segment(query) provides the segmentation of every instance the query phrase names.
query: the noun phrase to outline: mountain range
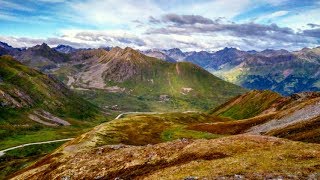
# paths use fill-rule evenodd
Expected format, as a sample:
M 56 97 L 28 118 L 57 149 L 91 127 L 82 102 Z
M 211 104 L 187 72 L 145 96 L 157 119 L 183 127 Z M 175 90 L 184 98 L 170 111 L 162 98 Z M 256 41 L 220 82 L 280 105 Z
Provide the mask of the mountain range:
M 199 65 L 213 74 L 227 81 L 249 89 L 258 89 L 262 90 L 266 89 L 275 91 L 284 95 L 289 95 L 295 93 L 306 91 L 319 91 L 320 67 L 320 47 L 311 49 L 305 48 L 299 51 L 290 52 L 286 50 L 276 50 L 268 49 L 260 52 L 254 51 L 242 51 L 235 48 L 227 48 L 214 52 L 208 52 L 204 51 L 196 52 L 183 52 L 179 49 L 161 50 L 157 50 L 178 61 L 187 61 Z
M 311 49 L 307 48 L 297 51 L 290 52 L 286 50 L 277 50 L 267 49 L 263 51 L 242 51 L 235 48 L 225 48 L 215 52 L 199 51 L 184 52 L 177 48 L 165 50 L 150 49 L 152 50 L 140 51 L 145 55 L 173 63 L 178 62 L 190 62 L 203 68 L 224 80 L 248 89 L 272 90 L 283 95 L 288 95 L 305 91 L 320 91 L 320 47 Z M 100 50 L 98 49 L 78 49 L 65 45 L 60 45 L 54 48 L 50 48 L 45 44 L 26 49 L 20 49 L 14 48 L 5 43 L 1 43 L 0 50 L 0 54 L 10 54 L 20 61 L 30 66 L 45 72 L 58 69 L 66 63 L 73 63 L 72 57 L 77 56 L 77 52 Z M 109 51 L 113 48 L 108 47 L 106 48 L 99 49 Z M 73 60 L 78 61 L 78 59 L 73 58 Z
M 82 179 L 158 179 L 163 176 L 169 179 L 228 179 L 240 178 L 257 179 L 282 177 L 299 179 L 316 177 L 319 171 L 320 147 L 319 121 L 320 113 L 320 92 L 308 92 L 292 93 L 296 91 L 318 91 L 317 87 L 319 72 L 319 53 L 317 48 L 291 52 L 285 50 L 243 51 L 233 48 L 228 48 L 215 52 L 183 52 L 179 49 L 139 51 L 128 47 L 123 49 L 119 47 L 91 49 L 78 49 L 62 45 L 52 48 L 45 44 L 19 49 L 0 43 L 0 72 L 0 139 L 1 149 L 27 143 L 74 137 L 74 139 L 64 144 L 37 145 L 7 152 L 4 156 L 0 156 L 0 178 L 26 179 Z M 269 90 L 256 90 L 250 91 L 241 86 L 261 89 L 275 89 L 279 93 Z M 240 86 L 229 82 L 241 81 Z

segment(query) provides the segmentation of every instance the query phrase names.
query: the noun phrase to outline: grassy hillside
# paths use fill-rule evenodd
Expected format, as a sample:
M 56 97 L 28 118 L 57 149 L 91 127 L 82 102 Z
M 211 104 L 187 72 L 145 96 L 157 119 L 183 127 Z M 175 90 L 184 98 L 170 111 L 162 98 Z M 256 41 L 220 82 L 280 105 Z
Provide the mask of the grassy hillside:
M 70 91 L 67 87 L 55 79 L 49 76 L 27 67 L 16 61 L 11 56 L 0 56 L 0 116 L 0 143 L 1 149 L 23 143 L 32 141 L 54 139 L 70 136 L 82 132 L 72 131 L 80 127 L 89 127 L 104 119 L 103 115 L 97 107 L 86 101 Z
M 188 127 L 187 129 L 207 132 L 224 135 L 232 135 L 244 133 L 269 135 L 284 138 L 308 142 L 320 143 L 320 129 L 319 125 L 320 119 L 320 93 L 305 93 L 295 94 L 289 97 L 276 97 L 275 99 L 270 96 L 270 92 L 260 92 L 254 91 L 245 94 L 237 98 L 235 98 L 214 111 L 212 115 L 219 115 L 219 117 L 238 117 L 243 112 L 251 113 L 252 111 L 232 111 L 240 106 L 245 108 L 255 105 L 258 107 L 264 107 L 260 112 L 253 111 L 255 116 L 246 116 L 249 118 L 244 118 L 240 120 L 231 120 L 227 122 L 205 123 L 194 124 Z M 247 99 L 253 94 L 258 94 L 261 98 L 251 99 Z M 258 99 L 264 99 L 264 101 L 255 101 Z
M 242 96 L 236 104 L 242 104 L 246 107 L 250 107 L 255 99 L 250 95 L 254 94 L 267 102 L 269 96 L 276 99 L 265 104 L 260 100 L 257 105 L 265 105 L 260 114 L 247 119 L 235 120 L 229 117 L 218 116 L 201 113 L 186 112 L 182 113 L 168 113 L 128 115 L 123 118 L 101 124 L 90 131 L 65 144 L 56 151 L 23 170 L 13 175 L 15 178 L 26 177 L 30 179 L 35 179 L 41 176 L 49 179 L 66 177 L 73 178 L 85 177 L 89 179 L 97 178 L 152 179 L 163 177 L 170 179 L 201 178 L 215 179 L 220 178 L 239 178 L 258 179 L 283 177 L 299 179 L 313 177 L 319 172 L 320 146 L 316 144 L 297 142 L 262 135 L 266 134 L 296 140 L 319 143 L 319 109 L 320 95 L 316 93 L 308 93 L 298 94 L 288 97 L 271 96 L 273 92 L 261 92 L 253 91 Z M 240 101 L 246 99 L 246 103 Z M 245 106 L 247 102 L 250 106 Z
M 111 108 L 116 106 L 118 110 L 129 111 L 170 111 L 193 110 L 207 110 L 212 107 L 216 106 L 230 98 L 245 92 L 243 88 L 237 86 L 226 82 L 214 76 L 203 69 L 190 63 L 170 63 L 154 58 L 146 56 L 130 48 L 123 49 L 119 48 L 114 48 L 110 51 L 100 52 L 96 56 L 88 54 L 83 51 L 77 53 L 85 53 L 87 59 L 82 61 L 81 67 L 80 64 L 62 68 L 54 73 L 63 80 L 73 89 L 79 92 L 92 102 L 98 104 L 104 108 Z M 78 59 L 85 55 L 72 55 Z
M 244 119 L 248 118 L 253 117 L 272 107 L 273 105 L 275 106 L 280 101 L 281 95 L 278 94 L 274 92 L 266 90 L 264 91 L 260 91 L 254 90 L 256 91 L 251 91 L 240 96 L 234 98 L 209 112 L 213 115 L 227 117 L 235 119 Z
M 6 152 L 6 154 L 0 157 L 0 179 L 5 179 L 11 174 L 30 165 L 39 159 L 50 153 L 56 149 L 64 143 L 62 142 L 58 142 L 56 143 L 44 144 L 40 145 L 36 145 L 28 146 Z
M 73 151 L 81 150 L 86 147 L 98 147 L 102 145 L 122 144 L 137 145 L 141 145 L 154 144 L 173 140 L 181 138 L 189 138 L 193 139 L 204 138 L 208 139 L 220 137 L 219 135 L 203 132 L 199 132 L 192 130 L 187 130 L 188 125 L 203 123 L 210 123 L 215 122 L 228 121 L 228 119 L 216 117 L 212 117 L 202 113 L 184 112 L 186 113 L 169 113 L 151 114 L 129 115 L 127 117 L 100 124 L 102 125 L 97 126 L 87 133 L 83 134 L 71 142 L 74 146 Z

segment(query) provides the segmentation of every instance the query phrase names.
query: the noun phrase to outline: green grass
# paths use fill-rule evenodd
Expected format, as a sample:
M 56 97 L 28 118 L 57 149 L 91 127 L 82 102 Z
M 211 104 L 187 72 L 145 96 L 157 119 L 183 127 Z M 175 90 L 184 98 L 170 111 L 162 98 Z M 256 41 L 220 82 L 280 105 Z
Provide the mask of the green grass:
M 226 117 L 228 117 L 236 120 L 250 118 L 255 116 L 259 114 L 270 107 L 273 103 L 280 99 L 281 97 L 280 95 L 274 92 L 270 91 L 258 91 L 254 90 L 242 95 L 235 98 L 218 107 L 210 112 L 210 114 Z
M 5 179 L 11 174 L 21 169 L 30 165 L 38 159 L 53 151 L 65 142 L 58 142 L 56 143 L 45 144 L 37 145 L 32 145 L 16 149 L 9 151 L 7 151 L 5 155 L 0 157 L 0 179 Z
M 154 144 L 175 139 L 186 138 L 196 139 L 201 138 L 211 139 L 221 137 L 221 135 L 212 134 L 210 133 L 187 129 L 188 125 L 203 123 L 217 122 L 226 121 L 222 118 L 212 117 L 202 113 L 179 113 L 156 114 L 150 114 L 130 115 L 120 119 L 115 120 L 102 124 L 85 134 L 84 138 L 79 138 L 80 142 L 74 141 L 78 143 L 84 142 L 84 145 L 88 143 L 92 146 L 98 146 L 116 144 L 144 145 L 149 144 Z
M 161 138 L 165 141 L 171 141 L 177 139 L 185 138 L 190 139 L 211 139 L 223 137 L 223 135 L 214 134 L 206 132 L 197 131 L 193 130 L 189 130 L 184 126 L 178 126 L 180 127 L 176 127 L 169 129 L 166 130 L 161 133 Z
M 175 156 L 180 153 L 184 155 L 183 158 L 187 159 L 187 157 L 194 160 L 183 163 L 179 163 L 168 168 L 158 168 L 157 172 L 153 173 L 145 178 L 152 179 L 158 179 L 162 177 L 166 177 L 166 179 L 183 179 L 186 177 L 194 176 L 200 179 L 218 179 L 218 177 L 224 177 L 228 179 L 235 179 L 235 175 L 242 175 L 246 179 L 264 179 L 269 176 L 275 178 L 279 178 L 280 176 L 285 179 L 290 179 L 294 177 L 297 179 L 308 179 L 307 177 L 311 174 L 319 174 L 319 145 L 313 144 L 275 139 L 267 141 L 269 137 L 257 136 L 250 140 L 250 136 L 243 135 L 241 136 L 237 136 L 222 138 L 216 141 L 212 140 L 209 142 L 202 142 L 189 148 L 185 148 L 181 151 L 174 153 Z M 222 157 L 210 159 L 195 159 L 202 154 L 208 156 L 208 154 L 216 152 L 222 153 Z M 192 152 L 188 154 L 186 153 L 187 149 Z M 172 150 L 168 148 L 169 149 L 167 155 Z M 196 155 L 192 153 L 197 152 Z M 153 168 L 155 165 L 149 167 Z M 171 158 L 175 159 L 179 158 Z
M 244 135 L 230 136 L 217 139 L 176 141 L 143 146 L 128 146 L 115 148 L 119 146 L 97 148 L 86 146 L 78 147 L 84 142 L 75 142 L 49 156 L 21 172 L 18 178 L 42 177 L 46 179 L 50 179 L 67 175 L 74 179 L 93 179 L 99 175 L 103 179 L 113 179 L 117 177 L 124 179 L 163 179 L 186 179 L 186 177 L 194 176 L 200 179 L 217 179 L 222 178 L 231 179 L 235 179 L 235 175 L 239 175 L 244 176 L 243 179 L 263 179 L 270 178 L 297 179 L 310 179 L 310 174 L 319 174 L 320 160 L 320 145 L 314 144 L 291 141 L 268 136 L 252 135 Z M 95 139 L 89 139 L 90 142 Z
M 143 70 L 143 74 L 141 76 L 137 76 L 121 83 L 109 81 L 105 83 L 109 86 L 117 85 L 126 89 L 126 93 L 110 93 L 102 90 L 78 91 L 88 100 L 102 107 L 117 105 L 124 111 L 174 111 L 193 110 L 206 111 L 226 101 L 230 98 L 245 92 L 245 90 L 232 84 L 223 81 L 200 68 L 188 63 L 182 63 L 176 64 L 161 62 L 157 62 L 148 69 Z M 161 95 L 168 95 L 170 100 L 161 102 L 159 98 Z M 182 94 L 182 88 L 193 88 L 188 94 Z M 180 69 L 178 73 L 176 69 L 176 65 Z
M 99 124 L 107 121 L 108 119 L 103 118 L 101 119 L 96 119 L 91 122 L 87 122 L 79 123 L 75 120 L 72 126 L 50 127 L 43 126 L 37 124 L 29 127 L 5 126 L 0 125 L 3 129 L 0 132 L 1 137 L 0 138 L 0 149 L 4 149 L 22 144 L 34 142 L 46 141 L 74 137 L 88 131 L 93 127 Z M 73 123 L 71 120 L 69 122 Z
M 66 131 L 55 129 L 41 129 L 41 130 L 33 132 L 27 131 L 24 133 L 20 133 L 4 139 L 0 142 L 1 148 L 2 149 L 4 149 L 18 145 L 26 143 L 38 142 L 52 140 L 67 138 L 72 137 L 78 134 L 79 133 L 70 133 Z M 59 134 L 58 132 L 65 133 L 63 134 Z M 67 130 L 71 130 L 73 129 L 69 129 Z M 86 131 L 82 131 L 80 132 L 84 132 Z

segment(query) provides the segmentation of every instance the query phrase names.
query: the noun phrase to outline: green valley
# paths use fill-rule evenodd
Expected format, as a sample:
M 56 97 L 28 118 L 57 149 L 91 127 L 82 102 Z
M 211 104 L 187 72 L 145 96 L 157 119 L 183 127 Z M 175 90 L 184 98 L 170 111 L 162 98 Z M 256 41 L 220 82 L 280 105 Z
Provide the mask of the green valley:
M 70 56 L 79 58 L 85 56 L 86 58 L 71 66 L 67 66 L 58 70 L 53 73 L 62 79 L 72 89 L 78 92 L 92 102 L 99 105 L 102 108 L 114 110 L 131 111 L 173 111 L 196 110 L 201 111 L 214 107 L 234 96 L 247 91 L 240 87 L 224 81 L 214 76 L 203 69 L 190 63 L 172 63 L 146 56 L 137 51 L 130 48 L 123 49 L 116 47 L 109 51 L 101 50 L 97 53 L 89 53 L 93 51 L 82 51 Z
M 0 180 L 288 180 L 320 180 L 320 0 L 176 0 L 172 1 L 156 0 L 0 0 Z

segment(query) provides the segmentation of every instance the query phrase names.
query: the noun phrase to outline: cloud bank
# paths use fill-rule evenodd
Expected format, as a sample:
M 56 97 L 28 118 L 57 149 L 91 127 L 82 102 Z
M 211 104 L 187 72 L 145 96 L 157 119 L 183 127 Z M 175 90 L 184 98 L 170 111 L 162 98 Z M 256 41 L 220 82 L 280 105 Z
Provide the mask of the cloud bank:
M 295 0 L 204 0 L 195 1 L 191 0 L 143 0 L 139 1 L 127 0 L 82 0 L 78 1 L 72 0 L 58 0 L 50 1 L 46 0 L 36 1 L 27 0 L 23 3 L 19 0 L 0 0 L 0 4 L 5 5 L 0 8 L 0 41 L 4 41 L 16 47 L 28 47 L 44 42 L 52 46 L 63 44 L 80 47 L 130 46 L 139 49 L 148 49 L 152 48 L 165 49 L 178 47 L 184 50 L 215 50 L 230 46 L 245 50 L 261 50 L 269 48 L 294 50 L 302 48 L 319 46 L 320 38 L 320 26 L 318 20 L 320 13 L 320 4 L 313 0 L 304 2 Z

